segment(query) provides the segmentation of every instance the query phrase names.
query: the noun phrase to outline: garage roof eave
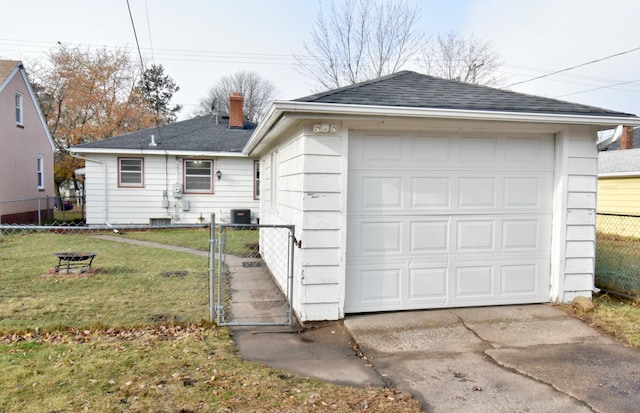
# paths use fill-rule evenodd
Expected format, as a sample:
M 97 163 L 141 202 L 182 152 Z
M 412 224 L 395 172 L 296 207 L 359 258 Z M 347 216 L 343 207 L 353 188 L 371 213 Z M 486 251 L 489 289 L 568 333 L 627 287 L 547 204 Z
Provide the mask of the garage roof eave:
M 299 119 L 301 114 L 311 117 L 321 115 L 328 115 L 344 117 L 356 117 L 371 116 L 425 118 L 518 122 L 587 125 L 610 128 L 620 125 L 635 126 L 640 126 L 640 118 L 633 116 L 616 116 L 552 113 L 489 111 L 433 108 L 380 106 L 290 101 L 275 101 L 248 141 L 242 152 L 251 156 L 258 146 L 262 146 L 275 137 L 273 132 L 283 130 Z M 294 117 L 286 117 L 287 113 L 299 115 Z

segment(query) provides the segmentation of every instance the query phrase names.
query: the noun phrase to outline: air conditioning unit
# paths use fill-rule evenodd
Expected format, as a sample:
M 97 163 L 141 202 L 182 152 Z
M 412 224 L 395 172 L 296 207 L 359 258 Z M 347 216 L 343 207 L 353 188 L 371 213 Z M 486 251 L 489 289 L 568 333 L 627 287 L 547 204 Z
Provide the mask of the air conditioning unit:
M 251 211 L 248 209 L 231 209 L 231 224 L 242 224 L 251 225 Z

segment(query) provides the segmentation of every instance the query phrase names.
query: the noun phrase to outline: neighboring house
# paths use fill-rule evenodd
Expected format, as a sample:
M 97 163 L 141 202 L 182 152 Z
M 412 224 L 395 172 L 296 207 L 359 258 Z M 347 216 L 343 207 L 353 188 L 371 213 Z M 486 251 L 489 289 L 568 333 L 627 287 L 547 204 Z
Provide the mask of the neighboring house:
M 616 150 L 610 150 L 599 152 L 598 159 L 598 189 L 597 212 L 601 214 L 611 214 L 606 217 L 606 232 L 624 236 L 631 236 L 640 237 L 640 228 L 636 225 L 629 225 L 628 215 L 640 216 L 640 148 L 636 149 Z
M 435 78 L 406 70 L 386 77 L 289 101 L 275 101 L 242 152 L 261 161 L 261 224 L 294 224 L 297 243 L 294 258 L 293 308 L 301 321 L 342 319 L 346 313 L 547 302 L 568 302 L 577 296 L 590 297 L 594 286 L 594 273 L 597 173 L 596 131 L 623 125 L 640 125 L 640 118 L 633 115 L 550 99 Z M 273 251 L 262 255 L 268 265 L 278 258 Z
M 20 61 L 0 60 L 0 222 L 4 224 L 38 223 L 39 214 L 42 219 L 52 215 L 54 203 L 54 181 L 53 177 L 55 145 L 34 92 L 27 77 L 25 69 Z
M 241 153 L 256 125 L 245 123 L 242 110 L 243 98 L 235 93 L 230 98 L 230 117 L 208 115 L 90 143 L 76 145 L 71 148 L 72 153 L 86 160 L 84 188 L 86 200 L 86 219 L 88 225 L 105 224 L 188 224 L 209 222 L 211 213 L 215 213 L 217 222 L 231 222 L 230 210 L 250 210 L 252 223 L 258 219 L 259 188 L 258 183 L 259 163 Z

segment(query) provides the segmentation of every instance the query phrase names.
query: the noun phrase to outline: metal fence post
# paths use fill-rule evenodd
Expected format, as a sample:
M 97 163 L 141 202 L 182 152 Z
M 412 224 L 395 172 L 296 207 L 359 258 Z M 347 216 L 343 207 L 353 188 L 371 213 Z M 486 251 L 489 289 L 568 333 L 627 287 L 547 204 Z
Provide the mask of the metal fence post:
M 212 323 L 215 319 L 215 248 L 216 244 L 215 229 L 215 213 L 212 213 L 211 216 L 210 226 L 209 253 L 210 258 L 209 267 L 209 292 L 210 298 L 209 302 L 210 306 L 210 320 Z

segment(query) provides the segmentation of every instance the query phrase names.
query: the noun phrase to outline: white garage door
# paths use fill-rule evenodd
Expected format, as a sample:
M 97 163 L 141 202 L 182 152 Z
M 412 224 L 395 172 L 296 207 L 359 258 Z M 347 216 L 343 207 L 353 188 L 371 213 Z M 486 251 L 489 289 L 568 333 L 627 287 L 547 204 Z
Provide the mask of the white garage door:
M 408 133 L 352 132 L 349 139 L 349 153 L 347 270 L 345 312 L 354 312 L 544 302 L 549 301 L 549 288 L 554 154 L 554 138 L 550 135 L 435 135 Z

